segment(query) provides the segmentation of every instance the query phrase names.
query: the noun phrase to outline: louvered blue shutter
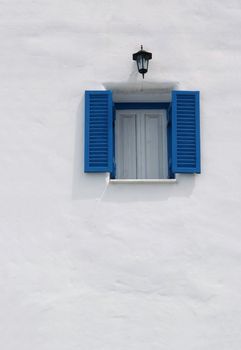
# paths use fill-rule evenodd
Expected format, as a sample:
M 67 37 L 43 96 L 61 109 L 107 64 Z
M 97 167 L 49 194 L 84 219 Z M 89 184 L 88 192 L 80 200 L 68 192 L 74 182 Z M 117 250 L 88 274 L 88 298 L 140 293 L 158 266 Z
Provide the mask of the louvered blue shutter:
M 199 95 L 199 91 L 173 91 L 172 94 L 172 173 L 200 173 L 200 116 Z
M 86 91 L 85 94 L 85 172 L 113 172 L 113 119 L 112 96 L 111 91 Z

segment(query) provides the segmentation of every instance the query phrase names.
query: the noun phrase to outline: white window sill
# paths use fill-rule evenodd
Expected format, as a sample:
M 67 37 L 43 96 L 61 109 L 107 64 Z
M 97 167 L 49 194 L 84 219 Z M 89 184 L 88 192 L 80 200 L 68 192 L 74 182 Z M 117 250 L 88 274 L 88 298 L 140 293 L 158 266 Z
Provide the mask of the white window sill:
M 162 183 L 167 184 L 165 183 L 169 184 L 176 183 L 177 180 L 175 179 L 109 179 L 109 183 L 114 184 L 145 184 L 149 183 L 151 184 L 155 183 L 162 184 Z

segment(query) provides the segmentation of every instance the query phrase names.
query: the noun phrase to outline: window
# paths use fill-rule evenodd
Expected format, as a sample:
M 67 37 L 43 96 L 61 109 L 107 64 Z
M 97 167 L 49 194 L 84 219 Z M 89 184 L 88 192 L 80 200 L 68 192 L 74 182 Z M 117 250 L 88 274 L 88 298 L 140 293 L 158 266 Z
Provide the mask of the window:
M 165 109 L 123 109 L 120 110 L 116 109 L 115 126 L 115 152 L 116 174 L 116 179 L 164 179 L 168 178 L 167 125 L 167 114 Z M 127 108 L 124 103 L 122 108 Z M 141 104 L 137 107 L 141 108 Z
M 200 137 L 199 114 L 199 91 L 172 91 L 172 103 L 113 103 L 111 91 L 86 91 L 85 96 L 85 172 L 109 172 L 112 178 L 123 179 L 159 179 L 174 178 L 176 173 L 200 173 Z

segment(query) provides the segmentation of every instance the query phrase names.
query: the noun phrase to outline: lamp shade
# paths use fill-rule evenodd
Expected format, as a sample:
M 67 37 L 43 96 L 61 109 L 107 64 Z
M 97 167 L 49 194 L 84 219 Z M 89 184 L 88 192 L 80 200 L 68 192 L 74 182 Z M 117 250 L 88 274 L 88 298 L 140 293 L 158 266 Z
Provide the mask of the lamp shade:
M 152 59 L 152 53 L 148 52 L 144 50 L 143 51 L 143 47 L 141 44 L 141 50 L 133 54 L 133 61 L 134 59 L 137 63 L 137 67 L 140 74 L 142 74 L 142 75 L 144 79 L 144 74 L 147 73 L 149 64 L 149 60 Z

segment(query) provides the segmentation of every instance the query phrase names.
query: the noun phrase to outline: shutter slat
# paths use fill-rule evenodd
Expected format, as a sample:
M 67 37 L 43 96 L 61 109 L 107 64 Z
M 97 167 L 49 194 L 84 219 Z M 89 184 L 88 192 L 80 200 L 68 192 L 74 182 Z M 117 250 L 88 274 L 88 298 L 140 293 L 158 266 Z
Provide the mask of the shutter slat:
M 173 91 L 172 96 L 172 169 L 173 173 L 200 173 L 200 129 L 199 92 L 197 91 Z
M 85 94 L 85 172 L 112 172 L 113 166 L 113 128 L 112 95 L 111 91 L 86 91 Z

